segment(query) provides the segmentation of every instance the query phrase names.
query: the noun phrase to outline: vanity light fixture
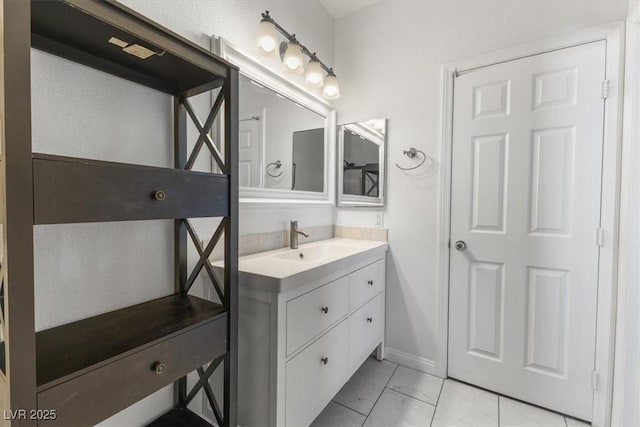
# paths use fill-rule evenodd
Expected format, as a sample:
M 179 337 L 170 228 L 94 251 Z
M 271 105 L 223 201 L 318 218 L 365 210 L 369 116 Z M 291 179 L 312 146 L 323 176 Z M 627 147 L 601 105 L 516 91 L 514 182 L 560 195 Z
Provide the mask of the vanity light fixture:
M 295 35 L 288 32 L 270 16 L 269 11 L 265 11 L 256 32 L 255 48 L 258 53 L 268 56 L 273 56 L 279 51 L 284 68 L 287 72 L 300 73 L 304 72 L 304 55 L 310 58 L 304 78 L 306 86 L 317 88 L 322 88 L 323 97 L 330 100 L 334 100 L 340 98 L 340 91 L 337 78 L 332 68 L 327 66 L 313 53 L 305 46 L 298 41 Z M 279 43 L 279 32 L 286 40 Z
M 267 11 L 266 16 L 264 13 L 256 33 L 256 43 L 255 47 L 257 51 L 263 55 L 270 56 L 276 56 L 278 45 L 278 34 L 274 22 L 270 17 Z
M 321 88 L 324 84 L 324 76 L 322 67 L 320 63 L 317 59 L 314 53 L 314 57 L 308 62 L 307 69 L 305 76 L 305 82 L 308 86 L 316 88 Z
M 287 47 L 282 59 L 286 71 L 294 73 L 302 73 L 304 69 L 303 63 L 304 61 L 300 44 L 295 38 L 294 34 L 292 38 L 287 45 Z
M 332 69 L 330 69 L 324 84 L 323 91 L 323 97 L 330 100 L 334 100 L 340 98 L 340 91 L 336 75 L 334 74 Z

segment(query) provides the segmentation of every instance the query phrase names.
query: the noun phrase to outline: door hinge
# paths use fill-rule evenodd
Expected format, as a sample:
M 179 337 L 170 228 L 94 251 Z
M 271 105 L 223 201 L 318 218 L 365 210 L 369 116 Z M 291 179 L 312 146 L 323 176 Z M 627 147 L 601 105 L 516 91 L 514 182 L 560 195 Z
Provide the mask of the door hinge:
M 592 371 L 591 380 L 592 389 L 595 390 L 597 390 L 597 384 L 598 376 L 596 371 Z
M 600 228 L 597 228 L 596 231 L 596 245 L 600 247 L 602 247 L 604 244 L 604 229 Z
M 608 99 L 609 95 L 610 85 L 610 81 L 608 80 L 603 80 L 602 82 L 601 95 L 602 99 Z

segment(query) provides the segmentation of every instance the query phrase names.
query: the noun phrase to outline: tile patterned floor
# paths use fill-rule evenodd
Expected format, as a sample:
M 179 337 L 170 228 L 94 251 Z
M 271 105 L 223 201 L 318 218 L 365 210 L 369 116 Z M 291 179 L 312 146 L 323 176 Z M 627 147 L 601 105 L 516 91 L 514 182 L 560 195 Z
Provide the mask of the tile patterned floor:
M 548 411 L 449 379 L 445 380 L 387 361 L 380 362 L 373 358 L 369 358 L 340 391 L 313 423 L 311 427 L 407 427 L 411 426 L 434 427 L 588 427 L 583 422 Z

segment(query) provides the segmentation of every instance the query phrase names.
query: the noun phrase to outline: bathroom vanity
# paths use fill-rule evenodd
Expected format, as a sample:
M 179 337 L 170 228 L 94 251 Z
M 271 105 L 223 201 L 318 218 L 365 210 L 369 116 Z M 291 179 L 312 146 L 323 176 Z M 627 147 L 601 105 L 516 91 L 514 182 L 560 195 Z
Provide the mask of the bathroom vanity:
M 282 249 L 240 258 L 239 347 L 239 424 L 243 426 L 300 426 L 309 425 L 372 352 L 377 349 L 377 358 L 383 358 L 384 336 L 385 285 L 385 260 L 388 243 L 345 239 L 331 239 L 325 241 L 302 245 L 297 249 Z

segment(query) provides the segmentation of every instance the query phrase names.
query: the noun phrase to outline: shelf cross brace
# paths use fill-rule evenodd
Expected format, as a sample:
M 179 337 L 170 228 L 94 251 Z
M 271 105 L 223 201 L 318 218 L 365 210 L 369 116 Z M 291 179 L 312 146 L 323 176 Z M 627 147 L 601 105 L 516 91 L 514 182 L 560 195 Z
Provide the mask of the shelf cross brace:
M 225 354 L 212 361 L 206 370 L 201 367 L 197 368 L 197 371 L 199 378 L 197 382 L 186 397 L 183 404 L 185 408 L 194 399 L 200 390 L 204 390 L 206 396 L 210 404 L 218 425 L 224 425 L 223 421 L 223 417 L 212 390 L 209 381 L 210 378 L 225 358 Z
M 204 267 L 217 294 L 223 304 L 225 301 L 217 275 L 209 260 L 212 252 L 225 230 L 228 218 L 224 217 L 220 222 L 208 244 L 204 248 L 193 226 L 189 220 L 185 219 L 183 220 L 189 234 L 199 254 L 199 259 L 188 279 L 185 285 L 185 292 L 188 293 L 202 269 Z M 225 309 L 230 309 L 225 306 Z
M 203 145 L 206 145 L 211 153 L 220 169 L 223 173 L 228 174 L 228 169 L 224 163 L 221 154 L 211 138 L 209 133 L 224 101 L 224 90 L 220 90 L 207 119 L 203 125 L 198 118 L 191 104 L 186 98 L 182 98 L 181 102 L 184 106 L 187 112 L 199 133 L 199 137 L 189 158 L 186 165 L 186 169 L 192 169 Z

